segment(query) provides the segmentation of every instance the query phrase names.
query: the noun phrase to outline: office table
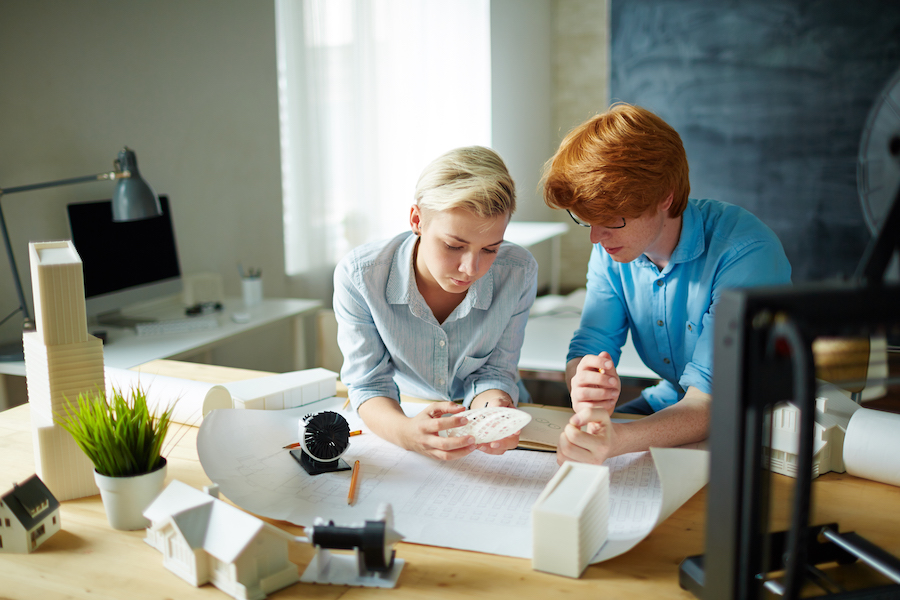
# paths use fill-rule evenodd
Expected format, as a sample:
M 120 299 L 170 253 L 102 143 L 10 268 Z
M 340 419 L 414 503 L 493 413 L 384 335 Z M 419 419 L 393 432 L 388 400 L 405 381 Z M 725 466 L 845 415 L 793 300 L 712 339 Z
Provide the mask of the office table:
M 106 366 L 128 369 L 155 359 L 186 359 L 206 353 L 217 347 L 235 340 L 238 336 L 280 323 L 293 329 L 293 369 L 309 368 L 306 358 L 304 327 L 304 318 L 321 307 L 320 300 L 265 298 L 259 305 L 246 309 L 241 299 L 228 298 L 223 301 L 223 310 L 216 313 L 219 326 L 215 328 L 177 333 L 169 333 L 138 336 L 134 330 L 89 324 L 89 331 L 101 329 L 108 331 L 108 338 L 104 346 L 104 362 Z M 129 316 L 148 317 L 160 320 L 185 319 L 184 306 L 177 299 L 153 304 L 127 312 Z M 25 376 L 25 361 L 12 362 L 0 362 L 0 410 L 6 408 L 4 375 Z M 246 322 L 238 323 L 231 318 L 236 313 L 246 313 L 249 318 Z
M 268 596 L 275 600 L 286 598 L 348 599 L 361 598 L 437 599 L 506 598 L 544 600 L 548 598 L 694 598 L 678 586 L 678 565 L 686 556 L 703 553 L 706 494 L 704 488 L 630 552 L 606 562 L 590 566 L 579 580 L 531 571 L 530 560 L 403 543 L 397 544 L 397 556 L 407 561 L 395 590 L 316 585 L 298 583 Z M 210 584 L 196 589 L 170 572 L 162 565 L 162 555 L 142 541 L 143 531 L 123 532 L 109 528 L 99 495 L 61 504 L 61 531 L 47 540 L 32 554 L 0 554 L 0 597 L 16 599 L 92 598 L 107 599 L 228 598 Z M 813 486 L 815 522 L 839 521 L 843 532 L 853 530 L 896 555 L 900 550 L 900 524 L 896 515 L 900 488 L 833 473 L 818 478 Z M 0 482 L 22 481 L 34 472 L 28 405 L 0 412 Z M 211 483 L 201 468 L 196 449 L 197 428 L 188 427 L 171 432 L 180 438 L 168 457 L 167 482 L 176 479 L 198 488 Z M 261 376 L 260 372 L 204 365 L 191 365 L 169 361 L 154 361 L 142 370 L 209 381 L 231 381 Z M 774 475 L 776 527 L 784 527 L 792 479 Z M 315 550 L 307 544 L 293 543 L 289 556 L 302 573 L 312 558 Z M 298 536 L 303 529 L 285 522 L 265 520 Z
M 523 344 L 518 365 L 520 371 L 528 371 L 541 374 L 537 378 L 564 381 L 566 358 L 570 341 L 580 322 L 581 314 L 549 314 L 529 317 L 526 325 Z M 660 376 L 644 365 L 634 346 L 629 331 L 617 369 L 619 377 L 658 381 Z M 523 373 L 523 377 L 528 378 L 527 373 Z

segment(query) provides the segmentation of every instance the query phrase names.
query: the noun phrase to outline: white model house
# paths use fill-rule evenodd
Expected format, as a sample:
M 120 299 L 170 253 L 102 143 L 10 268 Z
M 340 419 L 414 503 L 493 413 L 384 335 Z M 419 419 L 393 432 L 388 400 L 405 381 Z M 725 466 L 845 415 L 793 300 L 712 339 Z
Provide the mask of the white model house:
M 264 598 L 268 594 L 299 581 L 298 566 L 288 560 L 289 543 L 294 540 L 293 536 L 248 514 L 229 504 L 175 480 L 153 501 L 143 514 L 151 521 L 145 541 L 163 553 L 164 566 L 196 587 L 210 583 L 238 600 L 258 600 Z
M 831 471 L 842 473 L 845 469 L 843 459 L 843 446 L 848 424 L 853 413 L 859 409 L 859 405 L 838 392 L 827 397 L 816 397 L 816 412 L 814 428 L 812 478 Z M 763 461 L 774 472 L 793 477 L 797 477 L 797 460 L 799 452 L 800 409 L 789 401 L 777 405 L 772 412 L 772 421 L 770 447 L 764 448 Z
M 60 530 L 59 502 L 36 474 L 20 484 L 14 484 L 13 488 L 0 497 L 0 553 L 30 553 L 36 549 L 53 534 Z

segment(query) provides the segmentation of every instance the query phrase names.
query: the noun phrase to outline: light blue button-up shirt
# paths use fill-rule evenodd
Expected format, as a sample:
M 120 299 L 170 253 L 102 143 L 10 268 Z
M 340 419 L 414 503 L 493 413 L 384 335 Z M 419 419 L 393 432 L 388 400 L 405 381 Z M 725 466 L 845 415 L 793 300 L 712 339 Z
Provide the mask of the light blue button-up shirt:
M 684 213 L 680 239 L 667 265 L 661 271 L 644 255 L 627 264 L 616 263 L 598 243 L 594 246 L 589 263 L 587 295 L 580 325 L 570 344 L 568 359 L 608 351 L 617 365 L 629 327 L 636 350 L 646 365 L 662 378 L 662 383 L 643 390 L 642 395 L 654 410 L 660 410 L 680 400 L 690 385 L 707 394 L 712 392 L 713 322 L 720 295 L 725 289 L 790 283 L 791 268 L 778 237 L 755 216 L 742 208 L 719 201 L 691 199 Z
M 369 398 L 382 396 L 399 400 L 399 394 L 434 400 L 462 400 L 467 408 L 475 395 L 490 389 L 503 390 L 518 402 L 518 361 L 528 314 L 536 294 L 537 263 L 527 250 L 508 242 L 502 244 L 490 270 L 470 287 L 465 298 L 442 324 L 438 323 L 415 283 L 413 258 L 417 237 L 408 231 L 390 240 L 367 244 L 355 249 L 340 261 L 335 270 L 334 308 L 338 324 L 338 342 L 344 358 L 340 379 L 348 386 L 350 402 L 356 409 Z

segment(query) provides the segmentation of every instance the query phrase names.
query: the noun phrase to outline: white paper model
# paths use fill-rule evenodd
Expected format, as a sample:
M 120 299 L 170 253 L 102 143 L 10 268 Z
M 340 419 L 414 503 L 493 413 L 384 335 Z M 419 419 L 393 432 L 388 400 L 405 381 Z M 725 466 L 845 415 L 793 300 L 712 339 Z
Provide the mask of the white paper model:
M 310 369 L 224 384 L 232 396 L 234 408 L 275 410 L 290 409 L 335 396 L 337 373 L 321 368 Z
M 104 369 L 102 341 L 88 334 L 81 260 L 71 241 L 29 243 L 36 331 L 23 334 L 27 387 L 32 426 L 36 472 L 58 500 L 63 501 L 98 494 L 93 475 L 93 465 L 69 434 L 55 422 L 55 417 L 64 415 L 68 400 L 74 403 L 79 394 L 104 388 Z
M 531 421 L 531 415 L 522 410 L 506 407 L 486 407 L 465 411 L 456 415 L 467 418 L 468 422 L 462 426 L 440 431 L 439 435 L 443 437 L 455 437 L 474 436 L 476 444 L 482 444 L 500 440 L 516 433 Z
M 533 544 L 532 569 L 578 578 L 608 538 L 609 496 L 609 467 L 566 461 L 545 487 L 532 508 L 532 534 Z
M 143 513 L 151 522 L 145 541 L 163 553 L 164 566 L 195 587 L 210 583 L 238 600 L 260 600 L 270 593 L 291 585 L 299 580 L 297 565 L 288 560 L 288 545 L 295 538 L 286 532 L 262 521 L 237 508 L 174 479 Z
M 36 474 L 19 484 L 14 484 L 13 488 L 0 497 L 0 553 L 30 553 L 36 549 L 51 536 L 60 530 L 61 524 L 59 510 L 59 502 Z
M 853 414 L 860 406 L 842 394 L 836 393 L 826 397 L 816 397 L 816 413 L 814 427 L 812 479 L 830 471 L 844 473 L 843 448 L 849 422 Z M 772 423 L 770 447 L 764 449 L 763 460 L 768 462 L 769 469 L 774 472 L 792 477 L 797 477 L 797 462 L 799 450 L 800 409 L 790 402 L 777 404 L 772 413 Z

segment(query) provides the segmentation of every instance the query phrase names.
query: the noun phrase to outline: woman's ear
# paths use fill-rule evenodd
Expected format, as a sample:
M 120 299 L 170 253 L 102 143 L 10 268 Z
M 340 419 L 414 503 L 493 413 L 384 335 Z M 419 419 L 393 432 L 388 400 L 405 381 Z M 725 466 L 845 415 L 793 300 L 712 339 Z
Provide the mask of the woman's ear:
M 413 233 L 417 235 L 421 235 L 422 219 L 422 215 L 421 211 L 417 205 L 413 204 L 410 211 L 410 226 Z

